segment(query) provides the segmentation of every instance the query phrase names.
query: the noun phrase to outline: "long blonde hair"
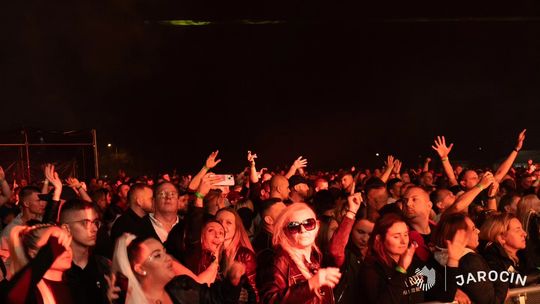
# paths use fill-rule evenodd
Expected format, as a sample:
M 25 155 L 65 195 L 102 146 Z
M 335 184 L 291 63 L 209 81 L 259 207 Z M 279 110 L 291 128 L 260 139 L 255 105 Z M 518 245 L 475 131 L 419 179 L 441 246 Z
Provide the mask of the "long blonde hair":
M 137 279 L 134 274 L 128 257 L 127 248 L 132 241 L 136 238 L 136 235 L 125 233 L 117 239 L 115 246 L 112 264 L 112 273 L 116 274 L 118 271 L 128 278 L 128 288 L 125 301 L 126 304 L 149 304 L 143 291 Z
M 288 224 L 292 213 L 302 210 L 308 210 L 313 214 L 315 219 L 315 214 L 311 208 L 305 203 L 293 203 L 284 209 L 277 218 L 274 225 L 273 238 L 273 246 L 280 246 L 290 257 L 306 279 L 310 279 L 312 275 L 304 262 L 305 258 L 301 253 L 296 250 L 286 230 Z M 317 253 L 319 257 L 321 256 L 320 251 L 314 241 L 311 247 Z M 317 222 L 315 233 L 318 233 L 319 225 Z
M 250 241 L 247 233 L 243 225 L 242 219 L 234 209 L 228 207 L 220 209 L 216 214 L 216 219 L 219 212 L 228 212 L 234 215 L 235 219 L 235 233 L 228 248 L 224 248 L 225 260 L 225 269 L 228 269 L 231 264 L 235 261 L 236 255 L 240 247 L 240 246 L 244 247 L 248 249 L 254 253 L 254 251 Z

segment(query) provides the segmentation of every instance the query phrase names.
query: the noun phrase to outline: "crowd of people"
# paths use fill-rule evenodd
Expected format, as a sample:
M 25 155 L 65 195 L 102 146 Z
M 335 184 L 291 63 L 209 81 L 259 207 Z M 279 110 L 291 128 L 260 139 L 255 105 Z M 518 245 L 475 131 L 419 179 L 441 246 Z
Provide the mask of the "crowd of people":
M 212 173 L 220 162 L 217 150 L 208 156 L 200 171 L 193 176 L 162 175 L 154 180 L 146 176 L 130 177 L 122 170 L 116 180 L 93 179 L 83 183 L 73 177 L 60 178 L 51 163 L 44 166 L 44 180 L 38 184 L 11 187 L 0 167 L 1 242 L 0 247 L 0 303 L 133 303 L 156 304 L 179 303 L 420 303 L 429 301 L 467 303 L 504 303 L 511 288 L 537 284 L 540 279 L 540 170 L 531 159 L 526 167 L 513 167 L 525 139 L 524 129 L 505 159 L 496 170 L 453 166 L 450 159 L 453 144 L 447 145 L 445 137 L 436 137 L 432 149 L 440 156 L 443 172 L 436 172 L 428 158 L 422 168 L 404 169 L 400 160 L 389 155 L 382 169 L 357 169 L 311 174 L 307 172 L 307 159 L 300 157 L 294 160 L 288 172 L 258 171 L 256 165 L 257 155 L 248 151 L 246 171 L 234 177 L 234 185 L 227 184 L 226 176 Z

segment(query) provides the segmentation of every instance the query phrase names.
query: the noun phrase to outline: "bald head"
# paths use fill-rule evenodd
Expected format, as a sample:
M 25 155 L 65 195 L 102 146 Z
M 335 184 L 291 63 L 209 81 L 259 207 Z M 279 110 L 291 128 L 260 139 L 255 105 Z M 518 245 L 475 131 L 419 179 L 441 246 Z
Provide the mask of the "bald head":
M 270 196 L 273 198 L 279 198 L 283 200 L 287 199 L 289 195 L 289 184 L 288 179 L 281 175 L 274 175 L 270 181 Z

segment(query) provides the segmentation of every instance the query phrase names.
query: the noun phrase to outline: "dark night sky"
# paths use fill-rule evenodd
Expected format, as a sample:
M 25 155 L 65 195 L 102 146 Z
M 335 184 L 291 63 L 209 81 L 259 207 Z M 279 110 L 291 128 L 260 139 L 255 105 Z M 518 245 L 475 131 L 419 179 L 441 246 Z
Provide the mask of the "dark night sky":
M 351 1 L 332 4 L 320 1 L 266 1 L 254 3 L 246 1 L 56 1 L 34 1 L 3 4 L 1 10 L 7 25 L 2 29 L 0 89 L 4 117 L 0 122 L 2 130 L 14 130 L 23 127 L 50 129 L 97 129 L 100 143 L 111 142 L 132 156 L 131 167 L 140 169 L 177 167 L 191 172 L 199 167 L 212 149 L 219 148 L 224 159 L 222 170 L 237 170 L 244 160 L 246 150 L 252 149 L 261 156 L 260 165 L 287 164 L 298 155 L 309 157 L 311 167 L 322 168 L 382 164 L 373 153 L 393 153 L 411 165 L 421 156 L 432 155 L 430 146 L 435 135 L 445 134 L 455 142 L 455 158 L 490 161 L 508 154 L 521 128 L 529 129 L 525 149 L 540 149 L 540 105 L 540 6 L 537 1 L 497 2 L 453 3 L 444 7 L 428 2 L 393 1 L 364 4 Z M 195 19 L 213 21 L 213 25 L 192 27 L 164 26 L 155 21 L 166 19 Z M 260 25 L 238 24 L 239 19 L 280 20 L 280 24 Z

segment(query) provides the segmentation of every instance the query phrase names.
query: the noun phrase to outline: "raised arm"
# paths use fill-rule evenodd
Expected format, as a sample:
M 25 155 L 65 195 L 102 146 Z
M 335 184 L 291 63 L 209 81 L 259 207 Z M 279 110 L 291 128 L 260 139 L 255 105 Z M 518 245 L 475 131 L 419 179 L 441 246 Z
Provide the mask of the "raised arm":
M 336 267 L 341 267 L 345 260 L 345 248 L 348 242 L 350 234 L 354 225 L 355 221 L 356 214 L 362 202 L 362 198 L 361 193 L 355 193 L 348 197 L 348 208 L 344 217 L 339 226 L 332 236 L 329 246 L 329 251 L 334 261 Z
M 423 167 L 422 172 L 428 172 L 429 170 L 429 163 L 431 162 L 431 158 L 427 157 L 424 162 L 424 166 Z
M 256 169 L 255 162 L 256 157 L 257 159 L 257 154 L 251 153 L 251 151 L 248 151 L 247 158 L 247 159 L 250 164 L 250 177 L 249 181 L 254 184 L 258 182 L 259 181 L 259 177 L 258 173 Z
M 513 149 L 505 161 L 500 165 L 495 174 L 495 179 L 497 182 L 501 182 L 502 178 L 507 174 L 515 160 L 517 156 L 519 151 L 521 150 L 525 137 L 526 129 L 525 129 L 519 134 L 518 139 L 515 148 Z
M 296 175 L 295 174 L 297 170 L 301 173 L 302 173 L 302 168 L 306 167 L 307 165 L 307 159 L 303 159 L 302 156 L 300 156 L 294 161 L 289 170 L 285 176 L 288 179 L 294 175 Z
M 79 194 L 80 199 L 87 202 L 92 202 L 92 200 L 88 194 L 84 186 L 81 182 L 79 182 L 77 178 L 69 177 L 66 181 L 66 182 L 70 188 L 71 187 L 75 192 Z
M 455 186 L 459 184 L 454 173 L 454 171 L 450 162 L 448 156 L 453 146 L 452 142 L 449 147 L 446 145 L 445 136 L 437 136 L 437 139 L 434 140 L 434 145 L 431 147 L 439 154 L 443 167 L 444 171 L 447 176 L 449 180 L 449 186 Z
M 203 205 L 203 200 L 210 190 L 212 186 L 220 181 L 222 181 L 222 178 L 212 173 L 208 173 L 203 176 L 198 188 L 195 194 L 196 198 L 195 201 L 194 206 L 202 208 L 204 204 Z
M 385 163 L 386 167 L 384 172 L 381 177 L 381 180 L 385 183 L 387 182 L 391 174 L 394 167 L 394 156 L 390 155 L 387 156 L 387 160 Z
M 488 195 L 487 208 L 488 209 L 495 211 L 497 211 L 497 201 L 496 197 L 499 189 L 499 184 L 495 179 L 488 191 Z
M 491 172 L 486 172 L 483 176 L 479 183 L 474 187 L 467 191 L 457 198 L 455 202 L 447 209 L 445 211 L 446 214 L 456 213 L 465 211 L 474 200 L 482 191 L 488 187 L 494 182 L 494 178 Z
M 11 191 L 8 183 L 5 178 L 5 173 L 2 167 L 0 165 L 0 187 L 1 191 L 0 196 L 0 206 L 9 201 L 11 195 Z
M 196 191 L 198 188 L 204 175 L 211 169 L 215 167 L 220 161 L 221 163 L 221 159 L 216 160 L 217 156 L 219 152 L 217 149 L 216 151 L 211 153 L 206 160 L 205 164 L 197 174 L 193 178 L 190 182 L 188 188 L 188 189 L 192 191 Z

